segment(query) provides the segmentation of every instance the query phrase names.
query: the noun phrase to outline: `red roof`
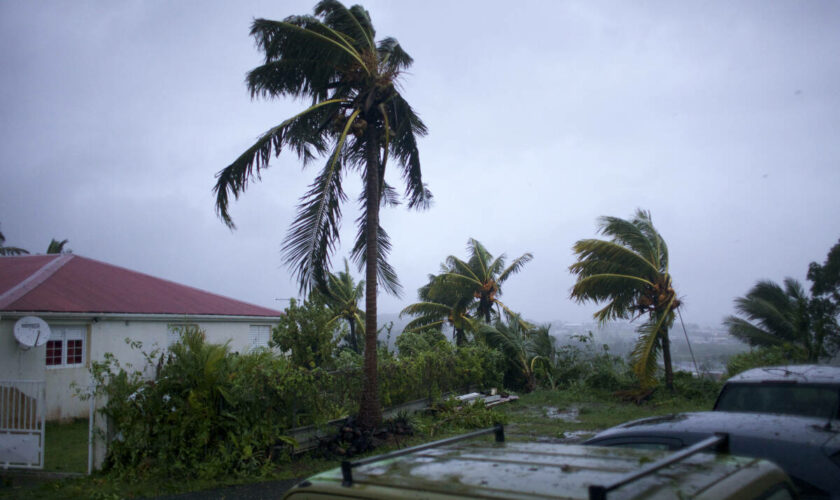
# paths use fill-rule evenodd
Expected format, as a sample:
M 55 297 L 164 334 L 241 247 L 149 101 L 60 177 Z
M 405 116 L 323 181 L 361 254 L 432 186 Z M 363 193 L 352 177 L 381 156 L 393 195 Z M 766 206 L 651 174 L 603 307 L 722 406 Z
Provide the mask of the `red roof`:
M 0 257 L 0 311 L 151 314 L 279 317 L 283 314 L 279 311 L 246 303 L 73 254 L 60 255 L 12 256 Z

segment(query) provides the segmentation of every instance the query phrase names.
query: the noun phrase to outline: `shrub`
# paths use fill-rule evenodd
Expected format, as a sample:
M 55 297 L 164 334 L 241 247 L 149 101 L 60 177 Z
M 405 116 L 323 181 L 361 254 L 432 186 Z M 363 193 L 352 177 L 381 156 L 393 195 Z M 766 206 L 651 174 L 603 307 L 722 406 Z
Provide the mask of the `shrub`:
M 806 362 L 808 356 L 803 349 L 799 347 L 790 345 L 776 346 L 755 348 L 747 352 L 737 354 L 731 357 L 727 363 L 727 378 L 731 377 L 749 369 L 757 367 L 801 363 Z

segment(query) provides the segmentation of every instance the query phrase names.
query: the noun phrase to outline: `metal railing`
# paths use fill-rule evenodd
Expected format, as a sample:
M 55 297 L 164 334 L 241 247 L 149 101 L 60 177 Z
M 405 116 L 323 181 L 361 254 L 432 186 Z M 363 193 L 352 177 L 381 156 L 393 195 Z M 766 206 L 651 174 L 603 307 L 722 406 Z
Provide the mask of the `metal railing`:
M 11 380 L 0 380 L 0 466 L 7 468 L 44 468 L 45 409 L 45 381 Z

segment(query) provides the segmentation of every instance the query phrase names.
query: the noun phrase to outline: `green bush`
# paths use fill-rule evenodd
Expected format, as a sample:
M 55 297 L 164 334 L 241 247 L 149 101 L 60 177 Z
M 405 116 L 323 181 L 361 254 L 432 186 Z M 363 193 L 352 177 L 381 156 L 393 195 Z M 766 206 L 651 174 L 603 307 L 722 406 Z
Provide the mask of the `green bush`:
M 147 354 L 147 360 L 157 366 L 155 380 L 144 380 L 141 371 L 128 372 L 109 354 L 102 363 L 93 363 L 93 374 L 108 402 L 102 410 L 116 434 L 109 446 L 108 465 L 120 473 L 154 474 L 159 473 L 172 477 L 191 477 L 208 478 L 223 474 L 255 474 L 265 470 L 273 457 L 271 453 L 274 444 L 285 441 L 284 432 L 291 427 L 323 422 L 345 412 L 320 390 L 326 372 L 298 367 L 266 350 L 241 355 L 230 352 L 229 346 L 206 343 L 203 332 L 190 327 L 183 332 L 182 339 L 166 352 L 157 351 Z
M 628 389 L 636 385 L 636 380 L 627 362 L 619 356 L 610 353 L 608 346 L 604 345 L 599 349 L 595 349 L 593 333 L 586 335 L 578 335 L 571 337 L 576 340 L 578 344 L 568 344 L 558 349 L 553 374 L 554 381 L 560 388 L 569 388 L 574 387 L 578 389 L 589 388 L 589 389 L 615 391 Z
M 727 363 L 727 378 L 752 368 L 764 366 L 782 365 L 789 364 L 803 363 L 807 361 L 807 353 L 800 347 L 787 344 L 783 346 L 759 347 L 744 353 L 737 354 L 731 357 Z

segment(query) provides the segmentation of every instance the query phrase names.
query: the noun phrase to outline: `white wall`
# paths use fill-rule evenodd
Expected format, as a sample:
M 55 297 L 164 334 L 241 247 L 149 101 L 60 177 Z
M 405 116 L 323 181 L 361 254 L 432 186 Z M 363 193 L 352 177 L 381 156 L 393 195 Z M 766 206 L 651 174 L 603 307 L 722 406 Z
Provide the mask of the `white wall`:
M 169 325 L 181 323 L 196 324 L 206 332 L 208 343 L 223 343 L 230 340 L 231 351 L 247 352 L 249 348 L 249 329 L 251 324 L 276 325 L 267 321 L 208 321 L 174 316 L 171 321 L 131 319 L 127 320 L 105 319 L 95 322 L 84 322 L 77 320 L 63 320 L 59 318 L 44 318 L 51 327 L 55 325 L 84 325 L 87 332 L 84 345 L 85 365 L 76 367 L 47 367 L 45 363 L 46 346 L 22 350 L 14 339 L 13 326 L 17 318 L 0 319 L 0 379 L 22 380 L 46 380 L 47 420 L 55 420 L 89 416 L 89 402 L 80 400 L 71 388 L 73 382 L 84 388 L 89 384 L 90 359 L 101 361 L 107 352 L 114 354 L 124 368 L 131 364 L 134 369 L 144 369 L 145 362 L 142 352 L 167 347 Z M 134 349 L 126 342 L 126 338 L 142 342 L 142 349 Z M 145 372 L 151 376 L 151 369 Z

